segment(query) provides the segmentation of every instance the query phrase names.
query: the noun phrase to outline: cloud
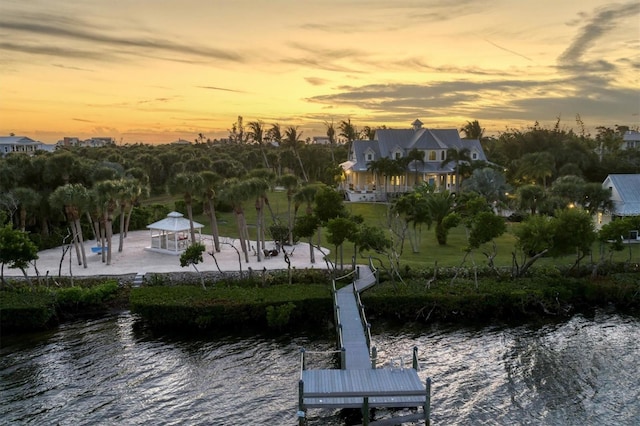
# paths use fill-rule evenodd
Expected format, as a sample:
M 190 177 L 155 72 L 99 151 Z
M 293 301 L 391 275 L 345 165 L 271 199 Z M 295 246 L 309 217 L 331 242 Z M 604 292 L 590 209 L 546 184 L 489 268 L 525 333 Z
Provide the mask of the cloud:
M 213 86 L 195 86 L 198 88 L 210 90 L 221 91 L 231 92 L 238 93 L 247 93 L 244 91 L 237 90 L 225 88 Z
M 488 43 L 500 49 L 525 59 L 529 61 L 533 61 L 532 59 L 524 55 L 512 50 L 508 49 L 497 44 L 485 38 L 484 40 Z
M 326 85 L 328 82 L 328 80 L 326 79 L 315 77 L 305 77 L 305 81 L 314 86 L 319 86 Z
M 139 34 L 139 30 L 135 31 L 126 28 L 101 26 L 81 19 L 45 13 L 5 13 L 0 18 L 0 28 L 10 30 L 9 34 L 17 33 L 31 38 L 33 42 L 41 42 L 42 38 L 46 38 L 49 47 L 43 49 L 36 46 L 26 46 L 22 49 L 25 53 L 40 54 L 53 54 L 64 57 L 84 57 L 93 59 L 99 55 L 104 55 L 104 49 L 113 49 L 125 54 L 131 55 L 148 54 L 155 51 L 159 54 L 192 57 L 203 59 L 213 59 L 234 62 L 243 62 L 244 58 L 234 51 L 191 44 L 182 44 L 159 37 L 150 32 Z M 54 42 L 65 43 L 69 41 L 88 43 L 93 47 L 91 51 L 58 48 Z M 5 49 L 16 50 L 19 44 L 4 41 Z M 101 48 L 96 48 L 96 42 Z
M 558 59 L 560 66 L 565 67 L 570 67 L 575 64 L 583 62 L 584 54 L 605 34 L 615 29 L 619 20 L 640 13 L 640 3 L 634 1 L 623 4 L 615 4 L 599 9 L 595 15 L 582 27 L 569 47 L 562 53 Z
M 95 123 L 95 121 L 85 119 L 77 118 L 72 118 L 73 121 L 76 121 L 90 123 Z
M 311 97 L 306 101 L 337 107 L 357 107 L 363 110 L 363 115 L 369 117 L 370 121 L 405 121 L 413 117 L 469 117 L 475 119 L 508 120 L 540 120 L 551 119 L 557 116 L 570 117 L 580 114 L 583 118 L 601 122 L 606 119 L 604 114 L 631 121 L 640 108 L 637 92 L 608 87 L 602 76 L 589 75 L 577 87 L 572 78 L 559 78 L 548 81 L 513 79 L 478 82 L 472 81 L 448 81 L 423 84 L 376 84 L 360 86 L 341 86 L 338 93 Z

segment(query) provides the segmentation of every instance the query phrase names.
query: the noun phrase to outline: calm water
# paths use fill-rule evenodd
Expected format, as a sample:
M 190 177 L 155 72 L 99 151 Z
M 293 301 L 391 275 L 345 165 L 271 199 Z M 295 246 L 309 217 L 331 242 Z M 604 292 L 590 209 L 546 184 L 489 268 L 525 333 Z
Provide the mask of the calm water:
M 333 350 L 332 336 L 321 337 L 287 336 L 281 338 L 241 337 L 182 338 L 152 335 L 134 326 L 134 316 L 124 313 L 114 317 L 65 324 L 54 331 L 18 337 L 3 337 L 0 352 L 0 423 L 5 424 L 63 425 L 127 424 L 179 425 L 296 425 L 297 383 L 300 345 L 309 350 L 324 351 Z M 593 318 L 577 316 L 563 323 L 536 327 L 488 327 L 476 329 L 431 326 L 427 328 L 377 331 L 374 323 L 374 338 L 382 363 L 399 363 L 401 354 L 410 365 L 411 347 L 419 346 L 423 379 L 432 376 L 432 424 L 440 425 L 640 425 L 640 321 L 632 317 L 600 313 Z M 310 425 L 338 425 L 343 423 L 336 411 L 310 410 Z M 311 360 L 312 367 L 325 368 L 333 366 L 331 356 L 316 355 Z M 379 419 L 390 414 L 379 410 Z

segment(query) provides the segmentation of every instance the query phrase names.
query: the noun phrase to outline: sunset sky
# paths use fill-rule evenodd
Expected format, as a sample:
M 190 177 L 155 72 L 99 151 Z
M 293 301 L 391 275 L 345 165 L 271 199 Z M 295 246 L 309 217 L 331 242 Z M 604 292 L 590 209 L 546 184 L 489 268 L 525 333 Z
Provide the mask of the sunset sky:
M 468 121 L 479 120 L 488 135 L 529 126 L 536 121 L 551 127 L 560 115 L 564 127 L 577 129 L 576 113 L 593 134 L 597 126 L 627 125 L 636 128 L 640 123 L 640 1 L 585 0 L 177 0 L 1 0 L 0 13 L 0 136 L 14 133 L 52 144 L 66 136 L 111 136 L 124 143 L 166 143 L 180 138 L 193 140 L 200 132 L 211 138 L 225 137 L 239 114 L 249 121 L 299 126 L 305 138 L 326 134 L 325 121 L 337 123 L 348 118 L 359 128 L 365 125 L 404 128 L 417 118 L 432 128 L 459 128 Z

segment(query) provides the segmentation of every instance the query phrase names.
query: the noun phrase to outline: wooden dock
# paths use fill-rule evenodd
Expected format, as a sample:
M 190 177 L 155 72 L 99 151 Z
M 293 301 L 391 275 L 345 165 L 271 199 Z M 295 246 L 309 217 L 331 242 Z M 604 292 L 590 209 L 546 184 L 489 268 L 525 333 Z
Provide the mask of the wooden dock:
M 333 280 L 334 300 L 334 317 L 341 357 L 341 369 L 319 370 L 307 369 L 304 349 L 302 350 L 299 386 L 299 404 L 298 417 L 300 426 L 305 424 L 306 410 L 312 408 L 360 408 L 363 415 L 363 425 L 396 425 L 411 421 L 424 420 L 426 425 L 430 425 L 430 378 L 423 384 L 418 375 L 417 348 L 414 348 L 412 368 L 398 368 L 376 369 L 376 350 L 371 344 L 370 326 L 367 322 L 363 306 L 360 299 L 360 292 L 376 284 L 378 279 L 376 271 L 371 263 L 369 266 L 355 266 L 351 277 L 352 283 L 337 290 Z M 382 407 L 393 408 L 422 408 L 422 413 L 416 413 L 375 422 L 369 421 L 369 409 Z

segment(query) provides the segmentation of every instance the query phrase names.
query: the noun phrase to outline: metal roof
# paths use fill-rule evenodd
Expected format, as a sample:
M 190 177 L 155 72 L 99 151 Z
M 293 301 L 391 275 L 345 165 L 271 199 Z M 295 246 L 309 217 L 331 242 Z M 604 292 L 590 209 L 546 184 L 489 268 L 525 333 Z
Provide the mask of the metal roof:
M 620 199 L 621 200 L 614 200 L 616 214 L 623 216 L 629 216 L 640 215 L 640 174 L 609 174 L 602 185 L 605 187 L 612 187 L 617 193 Z
M 173 211 L 168 214 L 166 218 L 146 226 L 150 229 L 154 229 L 177 232 L 190 230 L 190 224 L 189 220 L 183 217 L 183 214 Z M 195 229 L 203 228 L 203 225 L 194 221 L 193 225 Z

